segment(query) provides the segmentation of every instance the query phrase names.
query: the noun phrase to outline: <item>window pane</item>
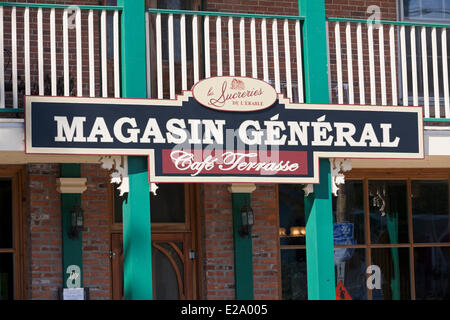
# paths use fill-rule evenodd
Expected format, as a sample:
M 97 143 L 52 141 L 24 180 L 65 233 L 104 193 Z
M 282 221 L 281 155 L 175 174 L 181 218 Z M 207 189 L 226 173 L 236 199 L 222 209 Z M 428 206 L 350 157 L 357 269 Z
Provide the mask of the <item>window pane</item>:
M 420 0 L 405 0 L 403 1 L 404 11 L 404 17 L 409 19 L 419 17 L 420 15 Z
M 123 212 L 122 207 L 123 209 L 123 204 L 127 197 L 127 193 L 122 196 L 120 196 L 120 191 L 117 184 L 113 184 L 114 196 L 114 202 L 113 200 L 114 206 L 114 223 L 122 223 L 123 219 Z
M 414 254 L 415 262 L 415 273 L 416 295 L 416 299 L 427 299 L 446 300 L 450 299 L 450 247 L 430 247 L 428 248 L 415 248 Z
M 422 14 L 422 18 L 431 20 L 434 19 L 443 19 L 443 1 L 441 0 L 422 0 L 422 6 L 421 10 Z
M 185 188 L 184 184 L 178 183 L 159 183 L 156 196 L 152 193 L 150 193 L 151 222 L 162 223 L 185 223 Z
M 403 0 L 404 13 L 404 17 L 408 19 L 425 20 L 443 20 L 448 19 L 449 0 Z
M 424 243 L 435 242 L 433 243 L 446 242 L 450 242 L 449 233 L 450 224 L 449 207 L 449 198 L 448 181 L 412 181 L 412 200 L 413 228 L 414 242 Z
M 159 276 L 154 277 L 153 280 L 155 300 L 179 300 L 179 284 L 177 279 L 177 275 L 175 270 L 167 255 L 156 248 L 152 246 L 152 264 L 153 274 L 157 275 Z
M 12 248 L 13 244 L 12 239 L 13 234 L 12 215 L 13 217 L 12 209 L 12 180 L 1 179 L 0 182 L 0 209 L 1 207 L 0 216 L 0 248 Z
M 392 244 L 408 242 L 407 202 L 407 185 L 406 181 L 369 181 L 369 195 L 370 223 L 371 241 L 375 244 L 383 244 L 388 243 Z
M 282 285 L 282 299 L 287 300 L 307 300 L 307 284 L 306 261 L 306 250 L 302 249 L 295 250 L 281 250 Z
M 366 272 L 365 253 L 365 249 L 358 249 L 340 248 L 335 250 L 335 271 L 336 287 L 340 280 L 353 300 L 367 300 Z
M 304 192 L 302 189 L 303 185 L 291 184 L 279 184 L 279 212 L 280 228 L 284 228 L 286 237 L 280 237 L 280 245 L 305 245 L 305 236 L 292 236 L 291 227 L 305 227 L 304 196 Z
M 363 185 L 362 181 L 356 180 L 347 180 L 344 184 L 340 185 L 337 198 L 333 196 L 333 220 L 335 228 L 335 244 L 361 244 L 365 243 L 364 230 L 365 223 L 364 214 L 364 200 Z M 349 225 L 352 230 L 351 239 L 347 239 L 351 242 L 342 242 L 346 240 L 336 238 L 337 227 L 345 225 L 343 224 Z M 336 240 L 341 242 L 336 243 Z
M 444 0 L 444 19 L 448 21 L 449 19 L 450 21 L 450 0 Z
M 0 300 L 13 300 L 13 253 L 0 253 Z
M 372 264 L 377 265 L 381 271 L 381 289 L 372 289 L 372 296 L 373 300 L 399 300 L 410 299 L 410 273 L 409 250 L 408 248 L 383 248 L 381 249 L 372 249 L 371 253 L 372 255 Z

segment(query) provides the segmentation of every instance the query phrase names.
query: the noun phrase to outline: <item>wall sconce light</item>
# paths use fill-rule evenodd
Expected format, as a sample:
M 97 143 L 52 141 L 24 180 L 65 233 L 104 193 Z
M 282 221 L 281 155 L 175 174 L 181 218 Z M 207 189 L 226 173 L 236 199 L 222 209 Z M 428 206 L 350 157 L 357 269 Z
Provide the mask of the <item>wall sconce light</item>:
M 254 224 L 254 214 L 252 209 L 246 202 L 243 207 L 241 209 L 241 215 L 242 223 L 240 228 L 238 232 L 241 237 L 247 237 L 250 235 L 251 229 Z
M 79 204 L 75 203 L 70 213 L 71 220 L 70 230 L 69 228 L 68 234 L 69 238 L 74 240 L 79 238 L 79 234 L 82 230 L 84 225 L 84 220 L 83 211 Z

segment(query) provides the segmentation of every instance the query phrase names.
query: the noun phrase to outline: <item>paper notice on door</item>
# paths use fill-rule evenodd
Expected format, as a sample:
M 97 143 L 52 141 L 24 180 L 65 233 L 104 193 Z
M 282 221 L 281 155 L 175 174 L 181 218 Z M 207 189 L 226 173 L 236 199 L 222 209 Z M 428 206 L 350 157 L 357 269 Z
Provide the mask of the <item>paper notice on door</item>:
M 63 291 L 63 300 L 84 300 L 84 288 L 64 288 Z

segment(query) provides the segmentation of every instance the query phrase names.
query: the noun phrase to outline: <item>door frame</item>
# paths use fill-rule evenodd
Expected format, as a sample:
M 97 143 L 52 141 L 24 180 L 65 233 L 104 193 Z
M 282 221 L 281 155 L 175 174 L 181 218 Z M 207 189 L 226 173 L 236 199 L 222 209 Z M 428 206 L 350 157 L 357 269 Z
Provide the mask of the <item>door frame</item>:
M 152 235 L 151 239 L 153 243 L 154 236 L 162 239 L 173 234 L 191 233 L 191 242 L 190 246 L 195 253 L 195 259 L 192 260 L 192 280 L 189 286 L 192 290 L 192 297 L 189 298 L 194 300 L 203 298 L 202 271 L 202 263 L 203 257 L 202 253 L 201 218 L 200 220 L 202 207 L 200 201 L 200 184 L 185 184 L 185 198 L 186 224 L 175 223 L 171 224 L 167 223 L 151 223 Z M 114 223 L 114 203 L 113 199 L 114 193 L 114 185 L 109 182 L 108 193 L 108 204 L 110 215 L 110 231 L 111 275 L 111 299 L 116 299 L 120 293 L 117 275 L 113 269 L 114 259 L 119 255 L 123 252 L 113 252 L 113 238 L 123 234 L 122 223 Z M 185 252 L 185 256 L 189 254 L 189 252 Z
M 7 253 L 13 253 L 14 257 L 13 259 L 14 295 L 14 300 L 24 300 L 28 298 L 28 287 L 27 283 L 28 277 L 27 275 L 28 257 L 25 253 L 27 252 L 27 241 L 28 229 L 26 213 L 26 207 L 27 199 L 25 191 L 26 189 L 26 173 L 25 166 L 13 165 L 0 165 L 0 178 L 8 178 L 12 180 L 13 221 L 13 248 L 9 249 L 0 249 L 0 252 Z

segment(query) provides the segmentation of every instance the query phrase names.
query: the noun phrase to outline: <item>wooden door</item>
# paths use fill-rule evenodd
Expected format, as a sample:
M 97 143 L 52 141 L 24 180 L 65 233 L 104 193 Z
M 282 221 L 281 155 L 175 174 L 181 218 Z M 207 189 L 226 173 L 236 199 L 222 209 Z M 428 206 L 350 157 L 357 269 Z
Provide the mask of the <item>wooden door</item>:
M 191 233 L 181 232 L 175 233 L 152 233 L 152 256 L 153 300 L 182 300 L 194 298 L 193 289 L 193 253 L 191 243 Z M 123 237 L 121 233 L 113 233 L 111 236 L 111 252 L 113 285 L 112 292 L 113 299 L 119 300 L 124 298 L 123 281 Z
M 25 241 L 26 237 L 26 214 L 25 210 L 26 198 L 24 197 L 25 183 L 25 168 L 22 166 L 0 166 L 0 300 L 13 300 L 26 299 L 27 295 L 26 283 L 27 283 L 26 270 L 27 265 Z
M 180 300 L 193 299 L 193 292 L 192 288 L 193 278 L 193 261 L 191 255 L 191 233 L 154 233 L 152 236 L 152 248 L 153 290 L 154 300 Z
M 123 271 L 123 237 L 122 233 L 112 233 L 111 236 L 111 249 L 110 254 L 111 262 L 112 284 L 112 299 L 117 300 L 124 300 Z

